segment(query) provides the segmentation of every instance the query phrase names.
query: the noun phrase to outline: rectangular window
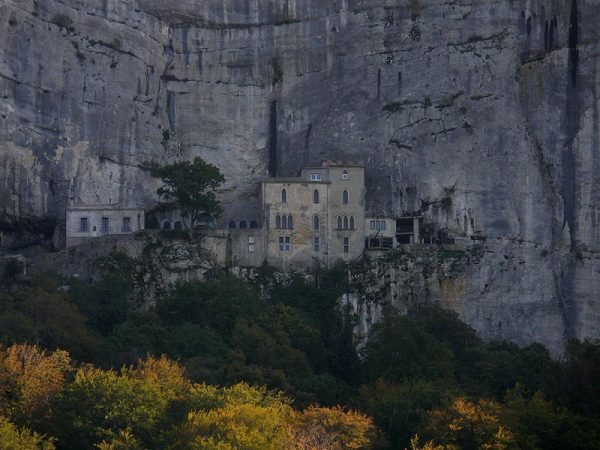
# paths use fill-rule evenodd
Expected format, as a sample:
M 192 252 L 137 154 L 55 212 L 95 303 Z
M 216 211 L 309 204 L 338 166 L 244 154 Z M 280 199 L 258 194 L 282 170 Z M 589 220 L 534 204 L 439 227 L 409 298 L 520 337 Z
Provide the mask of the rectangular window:
M 131 230 L 131 221 L 129 217 L 125 217 L 123 218 L 122 227 L 122 232 L 130 232 Z
M 386 230 L 386 222 L 387 221 L 383 220 L 381 222 L 381 230 Z
M 291 250 L 291 238 L 289 237 L 279 237 L 279 250 L 282 252 L 290 252 Z
M 109 218 L 105 217 L 104 216 L 101 220 L 101 231 L 104 235 L 105 234 L 109 233 Z
M 321 181 L 321 174 L 319 173 L 311 173 L 310 179 L 312 180 L 310 181 Z
M 376 228 L 376 224 L 375 222 L 377 221 L 371 220 L 370 223 L 370 230 L 373 230 L 373 232 Z
M 89 228 L 88 227 L 88 219 L 87 217 L 84 217 L 80 218 L 80 232 L 88 232 Z
M 349 238 L 344 238 L 343 242 L 344 244 L 344 253 L 349 253 Z
M 255 238 L 253 237 L 248 237 L 248 251 L 250 252 L 254 252 L 255 250 Z
M 320 237 L 314 237 L 314 250 L 315 252 L 319 252 L 320 250 Z

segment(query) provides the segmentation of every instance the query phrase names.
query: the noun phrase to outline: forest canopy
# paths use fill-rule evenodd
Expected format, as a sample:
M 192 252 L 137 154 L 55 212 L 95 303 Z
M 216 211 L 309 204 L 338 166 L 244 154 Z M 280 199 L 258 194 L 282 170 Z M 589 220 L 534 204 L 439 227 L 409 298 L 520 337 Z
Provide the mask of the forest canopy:
M 112 269 L 91 284 L 50 274 L 38 274 L 0 293 L 0 441 L 9 443 L 2 448 L 114 449 L 203 448 L 320 448 L 569 449 L 600 448 L 600 347 L 596 343 L 572 341 L 563 360 L 554 360 L 543 346 L 535 344 L 523 349 L 506 342 L 485 343 L 454 314 L 434 307 L 419 307 L 402 316 L 389 309 L 358 352 L 352 331 L 356 318 L 340 307 L 337 300 L 347 289 L 347 277 L 342 269 L 324 273 L 318 287 L 299 276 L 278 282 L 267 270 L 253 284 L 223 273 L 205 282 L 179 283 L 159 297 L 156 307 L 140 311 L 128 302 L 133 283 L 127 270 Z

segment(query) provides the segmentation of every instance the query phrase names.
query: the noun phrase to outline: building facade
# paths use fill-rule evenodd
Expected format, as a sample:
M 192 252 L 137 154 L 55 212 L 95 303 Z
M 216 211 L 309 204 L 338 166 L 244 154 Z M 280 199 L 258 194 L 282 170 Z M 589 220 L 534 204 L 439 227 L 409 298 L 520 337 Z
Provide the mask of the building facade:
M 123 235 L 135 233 L 137 231 L 145 228 L 145 223 L 144 210 L 137 208 L 122 208 L 110 205 L 111 206 L 88 206 L 71 208 L 66 211 L 66 247 L 70 247 L 78 245 L 88 239 L 101 237 L 111 235 Z
M 219 228 L 208 214 L 195 224 L 195 230 L 204 230 L 202 246 L 212 254 L 216 263 L 227 266 L 259 267 L 265 262 L 284 271 L 311 271 L 321 268 L 328 268 L 339 262 L 349 263 L 360 258 L 365 251 L 387 251 L 406 244 L 412 245 L 421 243 L 423 217 L 365 217 L 365 189 L 364 166 L 325 161 L 321 166 L 303 168 L 297 177 L 285 178 L 268 178 L 262 182 L 260 193 L 260 220 L 228 219 Z M 66 246 L 70 247 L 81 243 L 87 239 L 110 235 L 131 234 L 146 227 L 144 210 L 140 208 L 121 208 L 116 205 L 73 207 L 66 212 Z M 149 228 L 172 229 L 189 229 L 185 219 L 174 204 L 161 204 L 148 211 L 147 223 Z
M 365 246 L 367 249 L 378 250 L 387 250 L 396 248 L 397 244 L 396 235 L 396 219 L 387 217 L 366 217 L 364 224 Z
M 360 166 L 343 165 L 327 162 L 321 166 L 304 168 L 297 178 L 273 178 L 263 181 L 261 190 L 262 220 L 266 258 L 268 263 L 286 270 L 305 270 L 321 266 L 328 267 L 338 261 L 349 262 L 360 257 L 364 249 L 363 235 L 365 202 L 364 167 Z

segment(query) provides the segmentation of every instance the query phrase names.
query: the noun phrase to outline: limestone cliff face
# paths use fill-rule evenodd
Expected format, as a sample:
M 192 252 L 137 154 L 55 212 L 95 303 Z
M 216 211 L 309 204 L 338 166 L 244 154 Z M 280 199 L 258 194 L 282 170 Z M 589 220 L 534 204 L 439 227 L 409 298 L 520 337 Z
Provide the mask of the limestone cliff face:
M 150 159 L 166 162 L 198 155 L 222 168 L 228 180 L 221 197 L 227 206 L 225 218 L 255 219 L 259 179 L 269 172 L 292 175 L 302 166 L 334 158 L 366 163 L 370 212 L 396 215 L 419 211 L 438 229 L 446 228 L 458 235 L 486 234 L 486 253 L 469 270 L 460 289 L 449 289 L 447 303 L 483 334 L 511 338 L 523 343 L 539 340 L 557 348 L 569 337 L 600 337 L 599 263 L 600 93 L 600 3 L 595 0 L 467 0 L 461 1 L 419 0 L 0 0 L 0 207 L 4 217 L 61 216 L 69 203 L 149 203 L 157 186 L 143 168 Z

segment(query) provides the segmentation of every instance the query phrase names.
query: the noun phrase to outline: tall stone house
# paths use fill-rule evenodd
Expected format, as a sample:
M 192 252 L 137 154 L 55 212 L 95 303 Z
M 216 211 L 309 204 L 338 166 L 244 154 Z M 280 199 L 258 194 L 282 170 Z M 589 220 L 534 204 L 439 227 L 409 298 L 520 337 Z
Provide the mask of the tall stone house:
M 289 270 L 320 266 L 328 267 L 335 261 L 349 262 L 360 257 L 364 250 L 365 193 L 364 170 L 363 166 L 340 165 L 326 163 L 319 167 L 308 167 L 303 169 L 298 178 L 273 178 L 265 180 L 262 184 L 262 218 L 266 257 L 269 264 Z

